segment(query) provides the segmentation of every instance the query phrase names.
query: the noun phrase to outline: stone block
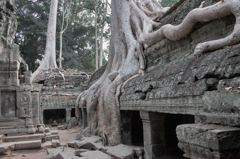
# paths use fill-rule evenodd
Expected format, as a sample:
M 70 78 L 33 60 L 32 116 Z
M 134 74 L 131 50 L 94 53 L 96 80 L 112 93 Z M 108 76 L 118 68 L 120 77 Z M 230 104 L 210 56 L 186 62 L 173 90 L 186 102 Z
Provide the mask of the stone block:
M 82 157 L 81 153 L 86 152 L 91 150 L 85 149 L 78 149 L 75 151 L 75 155 L 81 157 Z
M 52 143 L 52 147 L 55 148 L 60 146 L 60 141 L 55 139 L 54 139 L 50 142 Z
M 44 134 L 32 134 L 34 135 L 29 135 L 15 136 L 9 136 L 4 138 L 4 142 L 15 142 L 22 141 L 37 140 L 41 140 L 46 137 L 45 136 Z
M 54 139 L 59 139 L 59 135 L 49 135 L 51 136 L 46 136 L 46 141 L 50 141 Z
M 110 159 L 112 158 L 108 155 L 102 152 L 98 151 L 87 151 L 89 152 L 85 152 L 81 153 L 82 156 L 87 158 L 88 159 L 95 159 L 99 158 L 100 159 Z
M 0 135 L 0 144 L 2 144 L 5 137 L 4 135 Z
M 82 141 L 72 140 L 74 141 L 68 142 L 68 146 L 74 148 L 83 149 L 96 150 L 97 148 L 96 147 L 92 142 L 84 140 Z
M 240 151 L 240 128 L 232 127 L 228 127 L 219 125 L 197 124 L 186 124 L 184 125 L 179 125 L 176 130 L 178 141 L 179 139 L 179 145 L 178 143 L 179 148 L 185 152 L 184 156 L 190 158 L 207 158 L 211 159 L 212 158 L 216 159 L 215 158 L 219 159 L 224 156 L 227 158 L 231 153 L 234 157 L 235 159 Z
M 210 113 L 228 113 L 230 114 L 235 113 L 239 114 L 240 112 L 240 91 L 235 90 L 237 91 L 232 90 L 228 91 L 227 90 L 223 91 L 213 91 L 205 92 L 202 99 L 203 99 L 203 108 L 205 112 Z
M 41 148 L 41 140 L 31 140 L 33 141 L 29 141 L 15 142 L 14 146 L 15 144 L 15 148 L 13 149 L 17 150 L 30 149 L 36 149 Z
M 109 149 L 105 152 L 116 159 L 129 159 L 134 158 L 134 147 L 129 146 L 121 144 L 118 145 L 113 147 L 107 148 Z
M 53 130 L 51 131 L 50 131 L 52 135 L 58 135 L 58 130 Z
M 49 127 L 45 127 L 45 133 L 49 133 L 50 132 L 50 128 Z

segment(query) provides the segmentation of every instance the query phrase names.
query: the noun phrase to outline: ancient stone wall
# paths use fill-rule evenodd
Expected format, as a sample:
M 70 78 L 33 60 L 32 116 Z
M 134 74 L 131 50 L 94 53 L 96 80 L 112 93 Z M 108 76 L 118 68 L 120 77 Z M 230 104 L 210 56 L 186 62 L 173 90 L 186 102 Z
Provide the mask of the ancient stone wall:
M 182 114 L 195 116 L 195 124 L 191 124 L 179 125 L 176 130 L 177 136 L 179 142 L 178 147 L 185 152 L 184 156 L 190 158 L 236 158 L 240 156 L 239 132 L 240 134 L 240 116 L 240 44 L 225 47 L 215 51 L 205 53 L 197 59 L 193 54 L 194 49 L 198 43 L 213 40 L 224 38 L 232 32 L 235 22 L 234 14 L 226 17 L 205 23 L 197 23 L 191 33 L 183 39 L 176 41 L 172 41 L 164 39 L 144 51 L 147 61 L 147 67 L 146 74 L 130 81 L 125 85 L 124 90 L 120 98 L 120 110 L 138 110 L 142 113 L 149 114 L 152 112 L 158 112 L 160 117 L 162 113 L 173 114 Z M 168 11 L 160 21 L 162 25 L 167 24 L 180 24 L 183 19 L 191 10 L 200 6 L 202 0 L 180 0 Z M 164 129 L 154 134 L 153 130 L 156 129 L 151 124 L 151 120 L 149 119 L 150 126 L 144 125 L 144 143 L 146 158 L 160 151 L 153 151 L 155 145 L 151 142 L 159 139 L 153 136 L 164 132 Z M 213 4 L 216 0 L 206 1 L 205 6 Z M 164 150 L 164 142 L 162 139 L 158 146 L 162 146 L 162 150 Z M 143 121 L 146 119 L 142 117 Z
M 144 52 L 147 59 L 147 74 L 131 81 L 125 86 L 124 91 L 120 99 L 121 109 L 126 110 L 133 110 L 137 109 L 170 113 L 192 114 L 193 115 L 197 112 L 203 112 L 203 101 L 202 97 L 206 91 L 220 90 L 229 86 L 237 88 L 239 85 L 238 80 L 240 63 L 238 45 L 228 47 L 212 52 L 207 53 L 198 58 L 193 57 L 193 50 L 198 43 L 215 39 L 223 38 L 232 32 L 235 20 L 233 15 L 207 23 L 198 23 L 191 34 L 185 38 L 178 41 L 172 41 L 164 39 L 146 50 Z M 166 23 L 169 21 L 175 24 L 180 23 L 184 16 L 192 9 L 197 7 L 202 2 L 197 0 L 193 2 L 184 1 L 171 13 L 161 20 Z
M 66 117 L 65 122 L 68 123 L 71 119 L 71 115 L 72 109 L 75 109 L 75 102 L 77 98 L 78 95 L 82 92 L 87 89 L 88 82 L 90 77 L 86 73 L 74 70 L 69 69 L 65 71 L 60 70 L 62 71 L 60 72 L 57 68 L 56 70 L 52 70 L 52 72 L 49 71 L 49 74 L 43 82 L 43 86 L 41 91 L 40 100 L 41 110 L 41 114 L 44 114 L 45 109 L 46 110 L 55 110 L 64 109 L 66 112 Z M 58 117 L 53 117 L 52 122 Z M 43 117 L 42 115 L 42 119 L 43 121 Z
M 17 45 L 13 41 L 16 32 L 17 26 L 17 21 L 13 14 L 15 6 L 15 0 L 2 0 L 0 3 L 0 68 L 0 133 L 5 134 L 23 132 L 34 133 L 39 130 L 37 129 L 43 126 L 40 120 L 40 116 L 39 97 L 39 93 L 41 89 L 41 86 L 36 84 L 34 85 L 30 84 L 31 73 L 28 69 L 28 66 L 19 54 L 19 50 Z

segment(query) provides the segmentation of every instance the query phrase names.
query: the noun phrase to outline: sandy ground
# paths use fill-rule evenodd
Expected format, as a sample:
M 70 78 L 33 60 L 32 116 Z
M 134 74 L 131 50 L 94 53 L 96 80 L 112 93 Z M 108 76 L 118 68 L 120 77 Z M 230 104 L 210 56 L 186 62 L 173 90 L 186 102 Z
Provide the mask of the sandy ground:
M 0 155 L 0 159 L 46 159 L 48 153 L 47 149 L 43 148 L 41 149 L 24 150 L 20 150 L 9 152 L 9 154 L 7 155 Z M 80 132 L 80 128 L 78 127 L 73 128 L 68 130 L 58 130 L 59 134 L 61 145 L 65 144 L 72 140 L 75 140 L 76 135 Z M 56 130 L 55 126 L 54 128 L 51 128 L 51 130 Z

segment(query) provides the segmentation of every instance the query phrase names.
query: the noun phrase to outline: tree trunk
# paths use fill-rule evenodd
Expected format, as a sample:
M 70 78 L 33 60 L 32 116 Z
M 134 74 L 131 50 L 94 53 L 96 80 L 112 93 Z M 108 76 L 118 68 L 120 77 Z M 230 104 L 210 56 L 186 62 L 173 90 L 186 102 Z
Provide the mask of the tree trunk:
M 44 79 L 45 75 L 46 72 L 52 69 L 53 69 L 57 68 L 56 61 L 56 49 L 55 51 L 56 45 L 56 24 L 57 14 L 58 0 L 51 0 L 50 12 L 49 17 L 47 33 L 47 37 L 46 44 L 45 52 L 43 60 L 42 60 L 40 65 L 36 71 L 33 74 L 31 78 L 31 82 L 34 83 L 34 82 L 38 82 Z
M 62 69 L 62 34 L 63 36 L 62 28 L 59 34 L 60 38 L 60 43 L 59 56 L 59 68 Z
M 112 0 L 111 5 L 112 12 L 111 17 L 111 35 L 108 65 L 104 73 L 97 82 L 92 85 L 89 89 L 81 94 L 81 98 L 79 98 L 81 106 L 86 107 L 87 113 L 88 126 L 92 134 L 99 135 L 102 137 L 105 145 L 116 145 L 121 143 L 120 114 L 119 103 L 119 98 L 122 89 L 127 81 L 144 73 L 145 65 L 145 59 L 143 55 L 142 46 L 138 42 L 138 37 L 144 32 L 148 33 L 161 24 L 152 21 L 153 16 L 148 16 L 139 8 L 134 0 Z M 151 13 L 157 11 L 157 13 L 152 15 L 163 14 L 161 5 L 153 5 L 153 0 L 149 0 L 153 6 L 149 9 L 144 1 L 142 4 L 145 8 L 146 11 L 152 9 Z
M 236 23 L 233 32 L 225 38 L 199 44 L 196 48 L 194 54 L 197 55 L 205 50 L 215 50 L 227 45 L 235 44 L 240 42 L 240 0 L 225 0 L 208 7 L 195 9 L 189 13 L 180 25 L 175 26 L 168 24 L 155 31 L 153 30 L 159 27 L 159 23 L 153 22 L 166 12 L 167 9 L 162 7 L 156 0 L 112 0 L 111 29 L 110 53 L 107 67 L 104 73 L 97 82 L 93 84 L 90 88 L 81 94 L 80 105 L 87 108 L 87 115 L 88 125 L 92 134 L 97 134 L 101 136 L 105 145 L 116 145 L 121 143 L 120 112 L 119 105 L 119 97 L 126 83 L 130 80 L 144 73 L 145 65 L 145 59 L 143 53 L 143 46 L 147 47 L 154 44 L 163 38 L 167 38 L 171 40 L 178 40 L 184 37 L 190 33 L 194 25 L 198 22 L 205 22 L 209 21 L 233 14 L 236 16 Z
M 100 49 L 100 68 L 102 66 L 103 56 L 103 35 L 105 24 L 106 14 L 107 12 L 108 0 L 106 0 L 105 4 L 106 2 L 105 6 L 106 5 L 105 7 L 103 19 L 103 22 L 101 30 L 101 34 Z
M 98 39 L 97 25 L 97 17 L 98 19 L 97 15 L 98 17 L 97 12 L 97 7 L 96 3 L 94 7 L 95 13 L 95 42 L 96 56 L 96 71 L 99 67 L 97 66 L 99 65 L 98 62 L 98 42 L 97 37 Z
M 207 22 L 227 16 L 231 14 L 235 15 L 236 21 L 234 29 L 232 33 L 225 38 L 211 41 L 200 43 L 197 45 L 194 51 L 194 56 L 201 56 L 204 52 L 216 50 L 228 45 L 233 45 L 240 42 L 240 9 L 235 9 L 240 6 L 240 0 L 221 0 L 221 1 L 210 6 L 206 7 L 203 6 L 204 3 L 201 4 L 200 7 L 190 11 L 184 19 L 181 24 L 177 25 L 173 25 L 169 24 L 163 26 L 158 30 L 151 33 L 143 33 L 139 39 L 139 42 L 146 48 L 156 43 L 164 38 L 174 41 L 179 40 L 187 36 L 191 32 L 197 22 Z

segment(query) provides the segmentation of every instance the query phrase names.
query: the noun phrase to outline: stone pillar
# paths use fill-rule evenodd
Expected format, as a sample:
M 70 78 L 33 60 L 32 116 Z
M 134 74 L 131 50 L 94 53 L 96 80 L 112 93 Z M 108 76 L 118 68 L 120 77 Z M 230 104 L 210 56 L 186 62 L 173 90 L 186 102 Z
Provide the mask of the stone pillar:
M 0 119 L 2 115 L 1 110 L 2 105 L 1 104 L 2 100 L 1 102 L 2 95 L 1 97 L 1 88 L 0 91 Z
M 165 152 L 165 127 L 164 129 L 165 114 L 164 114 L 153 112 L 140 111 L 140 115 L 143 122 L 143 127 L 144 141 L 145 159 L 157 159 L 164 158 Z
M 40 112 L 39 103 L 39 92 L 32 92 L 32 112 L 33 124 L 36 126 L 40 124 L 40 120 L 39 120 L 40 118 L 40 114 L 39 110 Z
M 68 123 L 71 119 L 71 108 L 67 108 L 65 109 L 66 111 L 66 123 Z

